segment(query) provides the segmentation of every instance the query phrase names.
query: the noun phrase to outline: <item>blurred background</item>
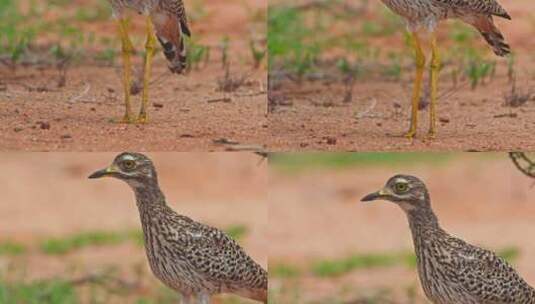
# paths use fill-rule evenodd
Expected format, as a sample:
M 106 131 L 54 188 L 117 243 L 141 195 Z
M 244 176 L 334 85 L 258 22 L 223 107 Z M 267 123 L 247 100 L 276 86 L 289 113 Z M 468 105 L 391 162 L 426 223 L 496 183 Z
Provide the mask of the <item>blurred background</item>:
M 398 173 L 414 175 L 422 179 L 430 192 L 433 208 L 445 230 L 473 244 L 493 250 L 508 260 L 531 285 L 535 285 L 535 264 L 531 261 L 535 253 L 535 240 L 531 237 L 535 232 L 535 180 L 526 176 L 516 168 L 506 153 L 292 153 L 274 155 L 269 168 L 270 209 L 269 250 L 270 296 L 274 303 L 428 303 L 418 282 L 411 235 L 405 213 L 397 206 L 384 200 L 364 204 L 359 200 L 365 195 L 380 189 L 390 177 Z
M 146 261 L 138 212 L 132 191 L 124 182 L 113 179 L 88 180 L 88 175 L 109 165 L 116 153 L 2 153 L 0 180 L 2 197 L 0 201 L 0 303 L 48 303 L 52 304 L 81 303 L 121 303 L 152 304 L 179 303 L 179 296 L 154 278 Z M 157 168 L 160 185 L 170 206 L 177 212 L 225 231 L 240 243 L 255 261 L 267 268 L 267 179 L 266 162 L 256 155 L 247 153 L 148 153 Z M 215 297 L 214 303 L 253 303 L 234 296 Z

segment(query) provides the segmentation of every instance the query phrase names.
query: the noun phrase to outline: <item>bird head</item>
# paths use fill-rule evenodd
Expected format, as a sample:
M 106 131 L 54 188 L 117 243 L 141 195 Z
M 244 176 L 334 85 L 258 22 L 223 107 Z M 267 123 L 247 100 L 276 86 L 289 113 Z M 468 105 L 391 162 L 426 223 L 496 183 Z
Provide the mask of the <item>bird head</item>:
M 151 160 L 145 155 L 138 153 L 124 152 L 115 157 L 111 165 L 104 169 L 95 172 L 88 177 L 91 179 L 105 177 L 113 177 L 124 181 L 134 188 L 138 188 L 148 184 L 157 183 L 157 175 Z
M 403 210 L 408 211 L 417 209 L 430 207 L 429 195 L 425 185 L 421 180 L 416 177 L 407 175 L 395 175 L 389 179 L 383 188 L 378 191 L 368 194 L 360 200 L 364 202 L 378 200 L 385 200 L 393 202 L 399 205 Z

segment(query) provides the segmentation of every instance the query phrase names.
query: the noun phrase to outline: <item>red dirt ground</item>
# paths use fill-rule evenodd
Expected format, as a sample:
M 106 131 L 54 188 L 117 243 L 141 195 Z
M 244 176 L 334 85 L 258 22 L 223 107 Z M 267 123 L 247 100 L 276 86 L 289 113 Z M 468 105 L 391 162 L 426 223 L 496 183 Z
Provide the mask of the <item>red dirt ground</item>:
M 131 190 L 122 182 L 110 179 L 90 180 L 86 177 L 94 171 L 109 165 L 115 154 L 110 153 L 1 153 L 3 167 L 0 177 L 0 182 L 3 186 L 0 208 L 0 241 L 8 239 L 24 243 L 32 248 L 29 254 L 12 258 L 0 256 L 0 273 L 4 274 L 10 264 L 24 265 L 25 278 L 76 277 L 113 265 L 126 280 L 133 280 L 132 274 L 137 264 L 146 275 L 140 293 L 156 290 L 161 286 L 149 273 L 144 250 L 140 247 L 130 243 L 113 246 L 90 247 L 60 256 L 51 256 L 40 253 L 36 247 L 43 238 L 55 236 L 62 237 L 84 231 L 122 231 L 140 228 L 139 216 Z M 260 162 L 259 156 L 249 153 L 149 153 L 158 169 L 160 184 L 171 207 L 178 212 L 194 219 L 223 229 L 232 225 L 245 225 L 248 231 L 241 243 L 254 260 L 267 268 L 267 207 L 266 194 L 267 179 L 266 162 Z M 124 296 L 112 303 L 134 303 Z
M 74 65 L 68 70 L 66 87 L 60 88 L 56 86 L 57 70 L 49 68 L 17 67 L 15 72 L 3 66 L 0 67 L 0 84 L 4 85 L 0 95 L 0 150 L 18 150 L 41 151 L 59 150 L 68 151 L 114 151 L 127 149 L 169 151 L 206 151 L 227 149 L 226 145 L 219 144 L 221 139 L 260 149 L 267 136 L 266 126 L 266 77 L 265 66 L 254 71 L 249 46 L 249 36 L 265 36 L 265 26 L 251 20 L 256 12 L 265 10 L 265 0 L 245 2 L 237 1 L 207 1 L 204 5 L 206 17 L 192 24 L 192 31 L 198 42 L 212 46 L 209 64 L 184 76 L 176 76 L 167 71 L 166 62 L 161 53 L 157 53 L 152 79 L 159 81 L 151 86 L 149 114 L 150 123 L 143 125 L 128 125 L 113 123 L 110 119 L 123 117 L 124 109 L 120 74 L 115 67 L 104 67 L 83 65 Z M 225 35 L 229 37 L 230 45 L 229 54 L 231 77 L 248 76 L 246 84 L 233 93 L 217 92 L 217 81 L 224 75 L 217 46 Z M 114 37 L 116 31 L 114 20 L 81 25 L 84 31 L 96 33 L 97 37 Z M 142 48 L 144 34 L 141 17 L 133 17 L 133 40 L 138 51 Z M 140 97 L 133 97 L 136 115 L 139 107 Z M 231 102 L 208 102 L 230 96 Z M 47 43 L 52 37 L 39 37 L 39 43 Z M 117 58 L 115 65 L 119 68 L 121 60 Z
M 425 140 L 429 111 L 421 111 L 418 137 L 412 142 L 401 136 L 409 128 L 409 120 L 412 71 L 405 71 L 402 82 L 396 82 L 378 79 L 357 81 L 353 89 L 353 102 L 343 103 L 345 88 L 341 83 L 306 82 L 300 85 L 286 80 L 276 95 L 284 96 L 286 106 L 278 106 L 268 118 L 269 130 L 271 136 L 268 148 L 275 151 L 316 150 L 341 151 L 371 151 L 384 150 L 388 151 L 471 150 L 497 151 L 517 149 L 535 150 L 535 137 L 531 131 L 535 126 L 535 100 L 532 94 L 532 99 L 519 108 L 504 107 L 504 95 L 511 91 L 511 85 L 505 76 L 507 69 L 506 61 L 498 58 L 497 74 L 495 80 L 472 91 L 468 86 L 464 86 L 451 96 L 438 100 L 438 137 L 432 141 Z M 535 2 L 528 0 L 502 3 L 513 17 L 513 21 L 497 21 L 500 28 L 516 53 L 517 86 L 524 92 L 533 92 L 534 84 L 533 72 L 535 60 L 533 56 L 535 47 L 532 37 L 535 32 L 533 24 Z M 397 36 L 380 39 L 372 43 L 387 48 L 404 48 L 401 32 Z M 451 90 L 452 86 L 451 79 L 442 73 L 438 95 Z M 443 49 L 454 43 L 447 36 L 447 25 L 440 28 L 440 44 Z M 373 1 L 368 4 L 375 9 L 383 4 Z M 358 20 L 352 27 L 360 27 Z M 362 114 L 362 118 L 356 118 L 356 114 Z
M 516 268 L 528 282 L 535 285 L 535 265 L 532 261 L 535 251 L 535 239 L 528 237 L 535 234 L 535 205 L 533 181 L 516 170 L 505 154 L 497 154 L 493 157 L 472 155 L 461 155 L 443 164 L 400 165 L 392 168 L 357 167 L 343 170 L 316 170 L 290 175 L 271 169 L 270 174 L 270 227 L 269 232 L 270 264 L 282 263 L 304 265 L 318 258 L 342 258 L 357 253 L 371 253 L 400 252 L 412 250 L 412 241 L 406 218 L 401 209 L 393 204 L 380 201 L 366 204 L 359 201 L 361 197 L 380 188 L 390 176 L 399 173 L 412 174 L 421 177 L 428 186 L 435 211 L 445 229 L 471 243 L 493 249 L 512 247 L 518 248 L 520 255 L 514 262 Z M 416 270 L 401 266 L 367 270 L 357 270 L 339 277 L 321 279 L 308 274 L 292 279 L 269 278 L 275 299 L 286 299 L 293 294 L 277 295 L 279 288 L 297 289 L 300 296 L 298 303 L 328 303 L 349 301 L 384 291 L 397 303 L 410 303 L 407 298 L 407 288 L 416 287 L 418 303 L 426 303 L 417 278 Z

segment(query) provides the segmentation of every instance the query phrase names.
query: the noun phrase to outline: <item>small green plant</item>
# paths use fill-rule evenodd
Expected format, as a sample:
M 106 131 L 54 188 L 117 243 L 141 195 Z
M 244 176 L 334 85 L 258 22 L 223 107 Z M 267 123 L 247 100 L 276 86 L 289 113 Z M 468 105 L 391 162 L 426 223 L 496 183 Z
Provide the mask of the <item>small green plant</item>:
M 493 63 L 485 61 L 471 60 L 468 65 L 466 73 L 470 81 L 471 86 L 472 90 L 476 89 L 478 85 L 482 84 L 487 76 L 491 75 L 493 68 Z
M 22 254 L 26 252 L 26 247 L 22 244 L 12 241 L 7 240 L 9 241 L 4 241 L 0 242 L 0 255 L 14 256 Z
M 58 279 L 46 280 L 26 283 L 27 282 L 7 282 L 0 279 L 0 303 L 47 304 L 74 304 L 78 302 L 74 287 L 71 283 Z
M 274 277 L 289 278 L 296 277 L 300 275 L 301 274 L 301 270 L 296 266 L 288 264 L 282 263 L 277 263 L 273 265 L 269 265 L 269 275 Z
M 226 68 L 229 62 L 228 53 L 230 44 L 230 40 L 228 36 L 224 36 L 221 41 L 220 45 L 221 55 L 221 59 L 222 67 L 225 68 Z
M 476 37 L 475 32 L 465 25 L 459 22 L 454 22 L 449 33 L 450 39 L 454 40 L 457 45 L 460 45 L 465 46 L 470 44 L 474 41 Z
M 383 73 L 385 76 L 394 80 L 399 80 L 401 77 L 402 69 L 400 59 L 398 55 L 394 53 L 390 53 L 388 56 L 389 58 L 389 64 L 384 68 Z
M 19 60 L 26 51 L 28 46 L 35 36 L 35 29 L 31 26 L 24 26 L 23 23 L 26 17 L 21 14 L 17 5 L 17 1 L 11 0 L 0 1 L 0 21 L 0 34 L 0 54 L 8 54 L 13 64 L 19 61 Z
M 49 51 L 52 55 L 56 61 L 60 61 L 68 59 L 73 56 L 72 55 L 64 49 L 59 43 L 58 43 L 51 46 Z
M 520 251 L 518 248 L 514 247 L 507 247 L 497 251 L 497 255 L 501 257 L 507 261 L 511 263 L 515 261 L 519 256 L 520 255 Z
M 193 39 L 188 39 L 187 46 L 187 69 L 190 70 L 199 68 L 201 63 L 203 62 L 205 63 L 209 61 L 210 55 L 210 47 L 205 45 L 199 44 Z
M 347 75 L 352 74 L 353 69 L 352 68 L 351 63 L 345 58 L 341 58 L 340 60 L 339 58 L 336 64 L 337 68 L 339 69 L 342 74 L 346 74 Z
M 111 65 L 113 64 L 117 55 L 117 53 L 116 49 L 111 47 L 108 47 L 104 49 L 99 51 L 95 54 L 95 60 L 100 61 L 106 64 Z
M 366 74 L 366 70 L 364 69 L 359 61 L 355 62 L 352 63 L 345 58 L 341 58 L 336 61 L 336 66 L 340 72 L 348 78 L 352 79 L 352 80 L 361 78 L 362 77 Z
M 42 241 L 39 248 L 46 254 L 57 255 L 65 254 L 72 251 L 91 246 L 96 246 L 117 245 L 131 240 L 137 244 L 143 244 L 143 240 L 142 233 L 137 230 L 134 231 L 118 232 L 96 231 L 84 232 L 61 238 L 49 238 Z
M 313 263 L 312 268 L 312 273 L 321 277 L 338 276 L 357 269 L 368 268 L 387 267 L 398 264 L 407 255 L 377 254 L 360 254 L 358 255 L 354 255 L 347 258 L 331 260 L 324 260 Z
M 402 153 L 404 152 L 391 153 L 387 152 L 383 153 L 354 153 L 334 152 L 332 153 L 275 153 L 271 155 L 270 162 L 278 169 L 284 170 L 288 172 L 301 172 L 308 169 L 328 168 L 340 169 L 363 166 L 390 166 L 405 167 L 424 162 L 438 165 L 448 163 L 454 156 L 450 153 Z
M 309 27 L 305 25 L 304 17 L 302 12 L 296 9 L 288 7 L 270 7 L 268 14 L 268 28 L 270 29 L 268 34 L 269 70 L 284 68 L 297 75 L 300 80 L 301 78 L 314 67 L 321 50 L 320 43 L 315 38 L 316 32 Z
M 225 229 L 225 233 L 226 233 L 232 238 L 237 241 L 239 241 L 244 237 L 245 237 L 248 232 L 247 226 L 243 225 L 234 225 Z

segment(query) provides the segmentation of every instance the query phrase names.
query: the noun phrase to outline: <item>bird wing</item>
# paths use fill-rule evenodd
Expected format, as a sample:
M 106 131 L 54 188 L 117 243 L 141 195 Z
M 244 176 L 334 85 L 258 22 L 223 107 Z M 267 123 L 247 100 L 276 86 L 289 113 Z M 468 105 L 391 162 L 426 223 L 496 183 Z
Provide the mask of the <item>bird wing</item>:
M 182 33 L 188 36 L 192 36 L 188 25 L 188 21 L 186 12 L 183 0 L 165 0 L 160 2 L 164 11 L 169 13 L 175 16 L 177 16 L 181 26 Z
M 167 241 L 175 246 L 174 251 L 180 252 L 183 256 L 203 278 L 224 290 L 230 291 L 242 289 L 267 289 L 267 274 L 265 270 L 246 254 L 239 244 L 223 232 L 215 228 L 194 221 L 187 217 L 176 214 L 174 214 L 169 222 L 172 232 L 166 234 Z
M 448 241 L 450 245 L 450 253 L 453 257 L 448 264 L 448 271 L 455 275 L 455 283 L 458 289 L 471 296 L 478 303 L 492 304 L 511 303 L 517 303 L 521 300 L 535 296 L 535 290 L 525 282 L 513 268 L 502 258 L 490 251 L 474 246 L 454 237 L 450 237 Z
M 432 0 L 437 4 L 444 7 L 445 9 L 449 9 L 466 11 L 477 14 L 494 15 L 509 19 L 512 19 L 509 15 L 501 5 L 495 0 Z

